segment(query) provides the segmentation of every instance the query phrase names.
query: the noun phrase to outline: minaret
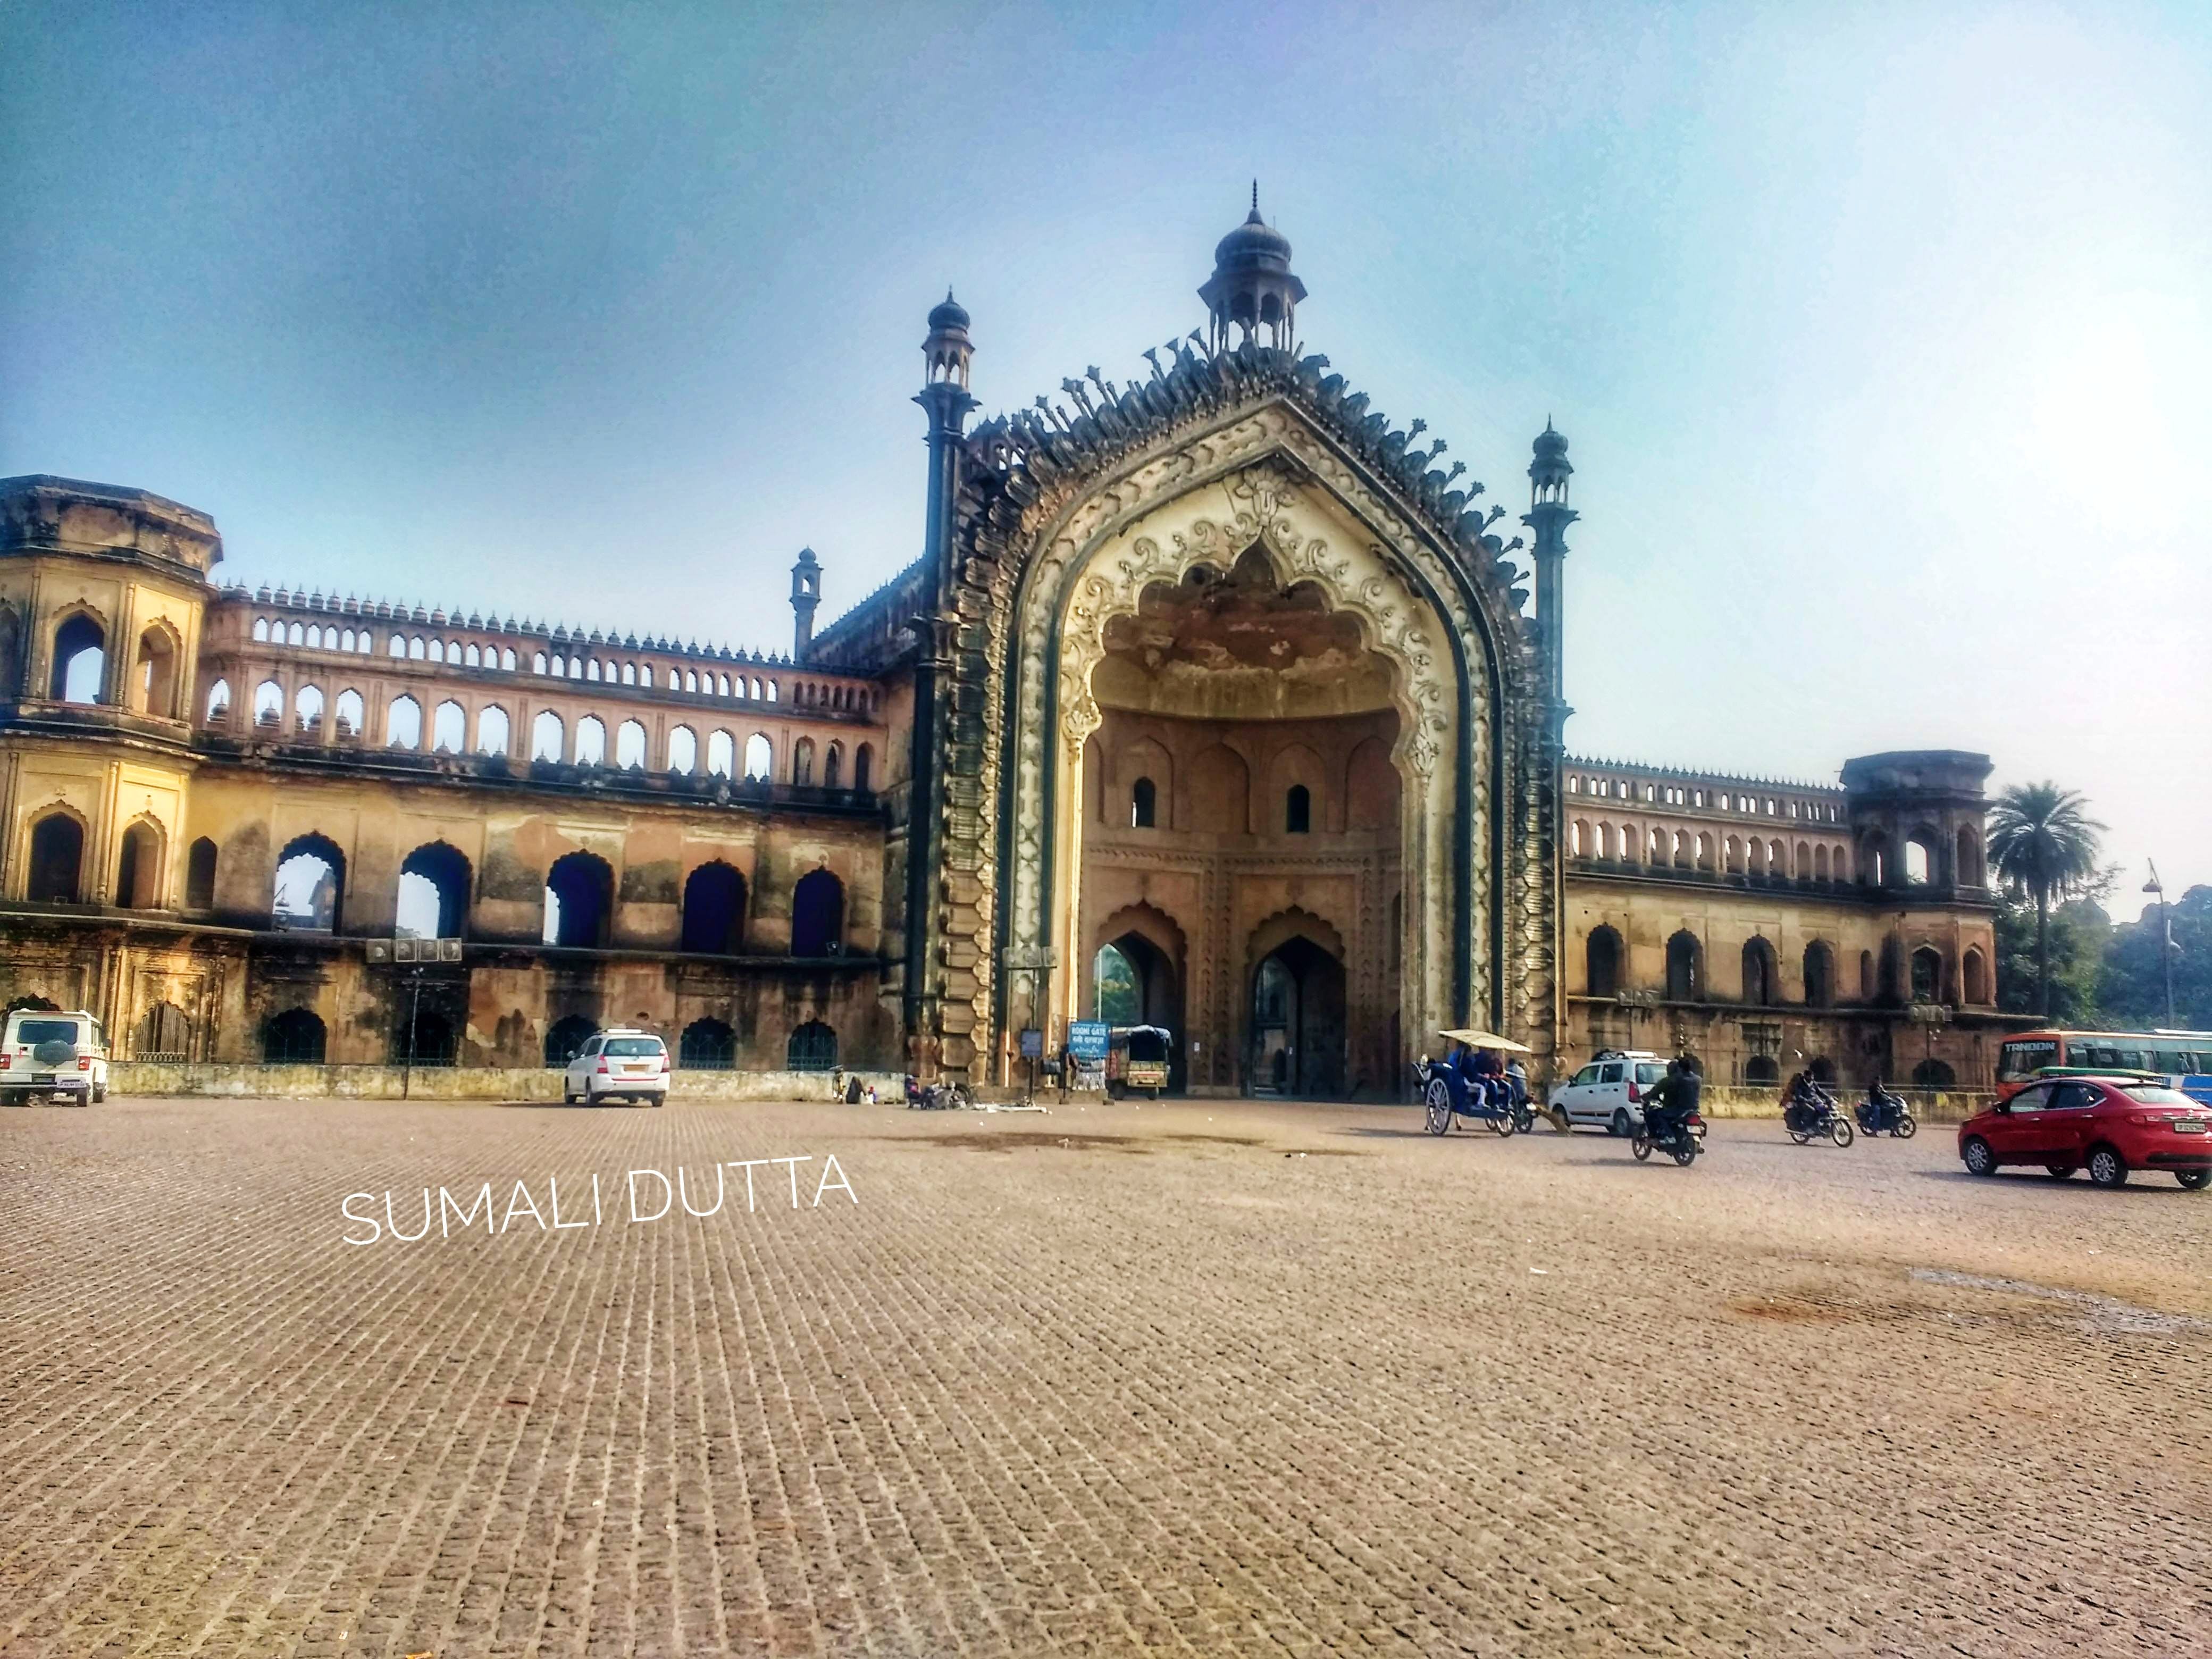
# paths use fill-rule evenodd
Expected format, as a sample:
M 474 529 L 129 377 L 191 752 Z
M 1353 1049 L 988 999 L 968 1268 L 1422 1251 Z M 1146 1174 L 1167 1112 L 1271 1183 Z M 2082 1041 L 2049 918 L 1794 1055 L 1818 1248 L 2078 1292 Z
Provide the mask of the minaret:
M 811 548 L 803 548 L 793 568 L 790 602 L 795 616 L 793 661 L 804 664 L 810 652 L 815 614 L 820 600 L 821 565 Z
M 1255 179 L 1249 217 L 1217 244 L 1215 272 L 1198 293 L 1210 311 L 1210 348 L 1217 354 L 1258 337 L 1278 349 L 1289 349 L 1295 344 L 1294 316 L 1296 303 L 1306 297 L 1307 289 L 1291 270 L 1291 246 L 1285 237 L 1264 222 L 1259 210 Z M 1232 338 L 1232 331 L 1241 331 L 1241 338 Z
M 912 1070 L 927 1081 L 937 1068 L 936 994 L 931 970 L 940 925 L 933 899 L 945 787 L 942 761 L 945 719 L 940 688 L 950 668 L 956 623 L 952 553 L 964 419 L 977 405 L 967 389 L 973 349 L 968 331 L 970 318 L 949 291 L 927 318 L 925 386 L 914 399 L 927 411 L 929 467 L 924 556 L 932 580 L 908 627 L 916 636 L 906 854 L 905 955 L 901 1007 Z
M 1571 712 L 1564 699 L 1563 561 L 1567 550 L 1564 537 L 1566 527 L 1579 517 L 1569 506 L 1569 478 L 1574 470 L 1566 459 L 1568 440 L 1554 429 L 1547 417 L 1547 428 L 1534 441 L 1528 475 L 1532 482 L 1532 506 L 1522 522 L 1531 529 L 1536 571 L 1536 611 L 1546 662 L 1549 723 L 1554 745 L 1562 742 L 1565 720 Z

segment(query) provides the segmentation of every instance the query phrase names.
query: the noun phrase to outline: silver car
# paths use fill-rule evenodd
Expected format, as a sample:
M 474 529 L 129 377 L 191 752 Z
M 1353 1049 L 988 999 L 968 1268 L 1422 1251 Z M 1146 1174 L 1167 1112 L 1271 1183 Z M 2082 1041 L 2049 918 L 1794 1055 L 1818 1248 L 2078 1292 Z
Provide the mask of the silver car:
M 1647 1051 L 1603 1050 L 1565 1082 L 1554 1085 L 1547 1102 L 1555 1115 L 1563 1112 L 1571 1126 L 1603 1127 L 1615 1137 L 1628 1137 L 1641 1128 L 1643 1093 L 1664 1080 L 1665 1066 L 1656 1054 Z

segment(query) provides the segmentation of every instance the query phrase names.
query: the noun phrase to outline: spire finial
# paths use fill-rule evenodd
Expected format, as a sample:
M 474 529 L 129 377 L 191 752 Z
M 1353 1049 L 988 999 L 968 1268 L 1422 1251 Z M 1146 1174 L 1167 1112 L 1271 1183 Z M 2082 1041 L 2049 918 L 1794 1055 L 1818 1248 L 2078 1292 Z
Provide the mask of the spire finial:
M 1250 214 L 1247 222 L 1261 222 L 1257 198 L 1257 181 L 1255 176 L 1252 182 L 1251 204 Z

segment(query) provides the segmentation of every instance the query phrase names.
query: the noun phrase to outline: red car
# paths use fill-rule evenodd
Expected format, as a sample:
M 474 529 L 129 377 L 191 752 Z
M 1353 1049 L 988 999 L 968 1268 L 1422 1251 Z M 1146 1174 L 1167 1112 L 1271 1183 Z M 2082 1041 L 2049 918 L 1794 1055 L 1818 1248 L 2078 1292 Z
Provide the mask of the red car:
M 2041 1165 L 2053 1176 L 2063 1180 L 2085 1165 L 2096 1185 L 2112 1188 L 2124 1184 L 2131 1170 L 2170 1170 L 2185 1188 L 2196 1192 L 2212 1183 L 2212 1109 L 2170 1086 L 2130 1079 L 2075 1076 L 2036 1082 L 1960 1126 L 1959 1152 L 1970 1174 L 1990 1176 L 2004 1164 Z

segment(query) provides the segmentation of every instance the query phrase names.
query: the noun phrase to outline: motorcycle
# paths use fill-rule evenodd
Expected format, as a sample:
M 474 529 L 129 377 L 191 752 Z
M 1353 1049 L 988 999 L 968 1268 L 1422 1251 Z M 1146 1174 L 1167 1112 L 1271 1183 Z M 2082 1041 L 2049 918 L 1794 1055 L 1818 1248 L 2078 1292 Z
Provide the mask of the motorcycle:
M 1856 1137 L 1850 1121 L 1838 1111 L 1835 1100 L 1820 1084 L 1808 1081 L 1803 1091 L 1785 1104 L 1784 1126 L 1793 1142 L 1802 1146 L 1815 1139 L 1830 1139 L 1838 1147 L 1848 1147 Z
M 1651 1134 L 1648 1119 L 1638 1131 L 1631 1143 L 1632 1154 L 1639 1161 L 1648 1159 L 1655 1150 L 1668 1153 L 1681 1167 L 1690 1167 L 1704 1147 L 1705 1126 L 1700 1114 L 1693 1109 L 1665 1135 L 1656 1138 Z
M 1907 1103 L 1899 1097 L 1885 1093 L 1878 1098 L 1870 1098 L 1856 1104 L 1856 1115 L 1860 1129 L 1870 1136 L 1886 1133 L 1902 1139 L 1911 1139 L 1917 1132 L 1917 1125 Z

